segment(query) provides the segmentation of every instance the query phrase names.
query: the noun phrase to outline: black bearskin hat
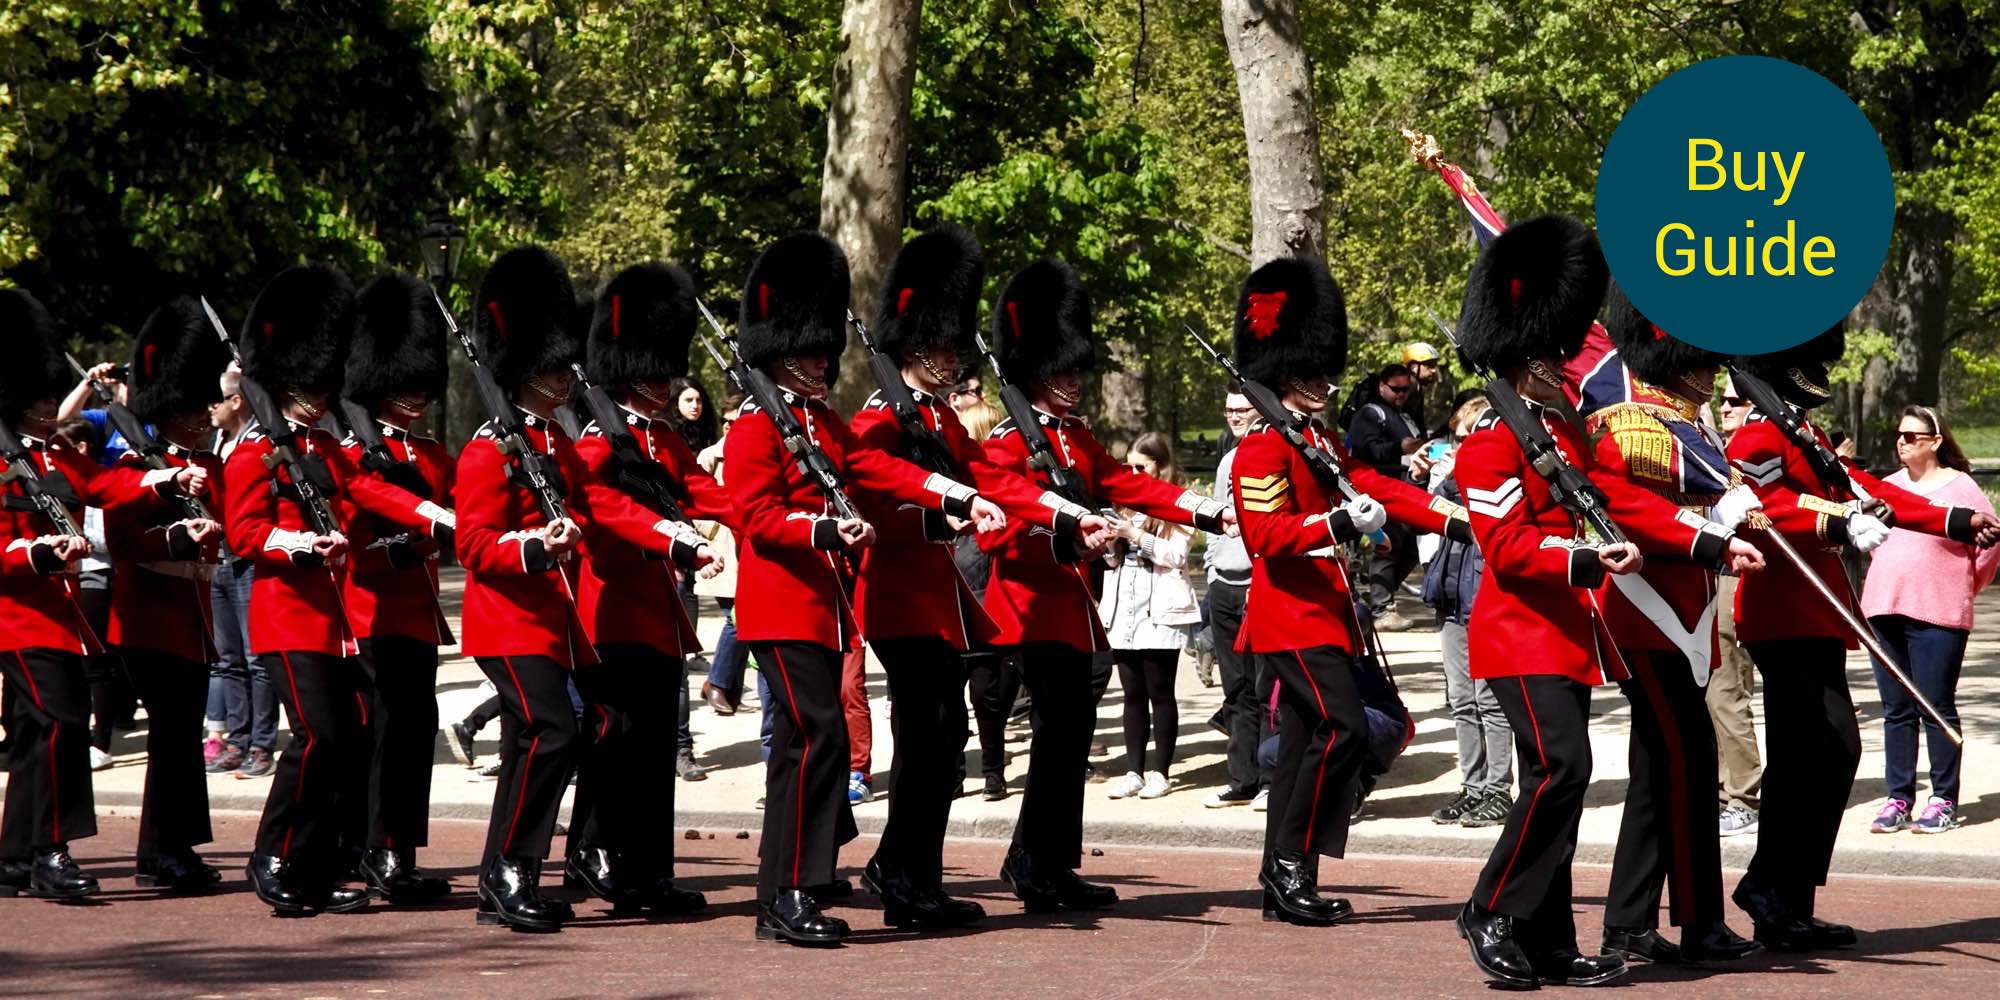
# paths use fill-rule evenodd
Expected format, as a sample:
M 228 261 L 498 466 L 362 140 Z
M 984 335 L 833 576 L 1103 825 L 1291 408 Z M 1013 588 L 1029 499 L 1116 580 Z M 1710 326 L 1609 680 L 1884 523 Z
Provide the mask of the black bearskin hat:
M 145 321 L 136 338 L 128 380 L 130 409 L 142 422 L 158 424 L 199 411 L 221 400 L 220 377 L 232 359 L 227 346 L 217 336 L 198 301 L 182 295 L 157 308 Z
M 0 418 L 13 422 L 38 402 L 63 396 L 74 383 L 61 351 L 52 317 L 37 299 L 21 289 L 0 289 L 0 349 L 4 349 L 9 362 L 0 366 Z
M 272 393 L 287 388 L 330 395 L 340 389 L 356 316 L 353 285 L 345 274 L 327 263 L 296 265 L 279 273 L 258 293 L 237 340 L 244 374 Z
M 1245 377 L 1278 391 L 1284 377 L 1312 378 L 1337 376 L 1345 367 L 1348 332 L 1343 296 L 1324 262 L 1314 257 L 1277 258 L 1256 269 L 1246 280 L 1239 298 L 1235 319 L 1234 342 L 1236 362 Z
M 900 248 L 889 269 L 873 329 L 880 350 L 901 362 L 906 351 L 948 348 L 964 359 L 972 359 L 979 301 L 985 274 L 983 252 L 975 237 L 962 227 L 946 224 L 918 236 Z
M 410 274 L 396 273 L 378 277 L 362 288 L 357 298 L 358 321 L 347 365 L 344 392 L 347 398 L 372 413 L 387 396 L 418 393 L 434 400 L 443 398 L 448 380 L 446 329 L 430 288 L 420 279 Z
M 513 390 L 543 372 L 567 371 L 570 364 L 583 358 L 576 294 L 564 263 L 545 248 L 530 245 L 515 248 L 496 258 L 481 281 L 474 309 L 481 359 L 500 386 Z
M 1679 376 L 1699 369 L 1720 367 L 1726 359 L 1724 355 L 1689 344 L 1661 330 L 1640 313 L 1614 281 L 1606 298 L 1604 325 L 1621 361 L 1632 374 L 1654 386 L 1671 387 Z
M 1829 384 L 1829 369 L 1841 359 L 1845 349 L 1844 319 L 1830 329 L 1801 344 L 1771 354 L 1739 356 L 1735 363 L 1749 373 L 1771 384 L 1784 399 L 1808 410 L 1832 399 Z
M 598 291 L 588 327 L 588 373 L 595 384 L 608 385 L 682 376 L 688 373 L 688 354 L 697 321 L 694 284 L 687 272 L 677 265 L 649 261 L 624 269 Z
M 1574 218 L 1551 213 L 1509 227 L 1486 248 L 1472 269 L 1464 295 L 1458 330 L 1460 355 L 1472 366 L 1499 372 L 1534 359 L 1570 358 L 1580 350 L 1605 296 L 1609 272 L 1593 230 Z
M 1010 383 L 1027 387 L 1063 371 L 1093 369 L 1096 363 L 1090 295 L 1068 263 L 1050 258 L 1030 264 L 1009 279 L 996 302 L 993 319 L 995 335 L 993 347 L 1004 378 Z
M 737 334 L 746 363 L 760 369 L 787 357 L 820 355 L 836 363 L 846 344 L 846 312 L 849 302 L 850 282 L 847 258 L 833 241 L 816 232 L 801 232 L 781 238 L 759 254 L 746 280 Z

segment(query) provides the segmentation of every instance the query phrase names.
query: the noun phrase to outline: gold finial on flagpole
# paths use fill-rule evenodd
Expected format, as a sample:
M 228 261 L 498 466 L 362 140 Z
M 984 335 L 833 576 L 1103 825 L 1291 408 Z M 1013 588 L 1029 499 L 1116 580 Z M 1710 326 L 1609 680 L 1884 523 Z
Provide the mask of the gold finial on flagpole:
M 1400 137 L 1409 145 L 1411 154 L 1420 165 L 1430 170 L 1437 170 L 1443 154 L 1435 138 L 1428 134 L 1406 128 L 1399 130 Z

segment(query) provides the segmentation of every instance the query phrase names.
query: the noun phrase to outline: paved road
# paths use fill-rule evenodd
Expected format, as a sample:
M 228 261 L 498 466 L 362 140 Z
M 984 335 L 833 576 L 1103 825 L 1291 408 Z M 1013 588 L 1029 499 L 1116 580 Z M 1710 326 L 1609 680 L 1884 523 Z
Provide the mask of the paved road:
M 1296 997 L 1464 997 L 1489 995 L 1448 923 L 1476 869 L 1468 862 L 1368 857 L 1326 866 L 1360 910 L 1355 922 L 1314 930 L 1260 922 L 1250 882 L 1254 856 L 1236 851 L 1113 847 L 1086 862 L 1085 875 L 1116 884 L 1128 900 L 1102 916 L 1068 919 L 1025 915 L 993 877 L 1002 845 L 992 841 L 954 840 L 946 850 L 953 888 L 981 899 L 991 915 L 980 931 L 925 938 L 883 928 L 871 899 L 838 910 L 859 932 L 846 949 L 810 952 L 752 941 L 750 912 L 755 842 L 724 828 L 697 842 L 680 840 L 684 883 L 709 893 L 712 908 L 704 919 L 663 922 L 605 918 L 596 903 L 579 906 L 585 917 L 557 936 L 530 936 L 474 925 L 469 887 L 482 827 L 466 821 L 436 821 L 426 860 L 452 874 L 462 892 L 434 908 L 281 921 L 268 917 L 235 870 L 217 896 L 165 900 L 130 883 L 133 820 L 106 817 L 102 835 L 79 845 L 87 866 L 106 878 L 106 893 L 90 905 L 0 899 L 0 993 L 7 996 L 394 997 L 802 996 L 809 981 L 833 996 Z M 1824 915 L 1869 929 L 1860 948 L 1803 960 L 1758 956 L 1732 972 L 1643 968 L 1621 981 L 1621 996 L 1696 996 L 1724 988 L 1739 996 L 1989 995 L 2000 951 L 2000 882 L 1839 877 L 1821 906 Z M 251 815 L 223 814 L 210 856 L 240 865 L 255 823 Z M 1596 935 L 1606 870 L 1587 866 L 1578 872 L 1581 932 Z M 842 852 L 849 865 L 866 859 L 864 840 Z

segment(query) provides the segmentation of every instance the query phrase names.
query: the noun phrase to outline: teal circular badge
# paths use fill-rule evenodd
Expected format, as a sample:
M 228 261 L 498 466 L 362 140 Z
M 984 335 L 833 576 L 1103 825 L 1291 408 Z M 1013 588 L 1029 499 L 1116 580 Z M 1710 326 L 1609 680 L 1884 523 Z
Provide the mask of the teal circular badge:
M 1871 288 L 1888 250 L 1894 214 L 1894 189 L 1884 146 L 1868 119 L 1846 94 L 1820 75 L 1789 62 L 1760 56 L 1734 56 L 1703 61 L 1674 73 L 1653 86 L 1628 110 L 1606 148 L 1596 187 L 1596 225 L 1611 273 L 1637 308 L 1659 328 L 1696 346 L 1729 354 L 1764 354 L 1799 344 L 1837 324 Z

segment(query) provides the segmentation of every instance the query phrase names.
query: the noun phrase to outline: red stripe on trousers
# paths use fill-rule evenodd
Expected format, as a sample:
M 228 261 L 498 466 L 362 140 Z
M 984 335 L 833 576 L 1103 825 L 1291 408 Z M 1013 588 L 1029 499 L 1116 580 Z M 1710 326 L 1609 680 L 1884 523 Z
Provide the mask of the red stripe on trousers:
M 1693 879 L 1691 849 L 1688 838 L 1692 833 L 1686 784 L 1683 774 L 1676 768 L 1668 766 L 1670 822 L 1668 833 L 1675 861 L 1668 874 L 1673 886 L 1673 904 L 1670 911 L 1693 907 Z M 1632 671 L 1641 688 L 1653 702 L 1665 742 L 1668 761 L 1684 761 L 1683 742 L 1673 710 L 1648 661 L 1644 669 Z
M 1524 677 L 1517 677 L 1523 699 L 1535 736 L 1537 755 L 1544 774 L 1531 798 L 1519 830 L 1515 847 L 1486 905 L 1489 910 L 1493 908 L 1509 877 L 1527 838 L 1527 833 L 1537 804 L 1551 777 L 1537 717 L 1530 700 Z
M 525 759 L 521 761 L 521 778 L 515 802 L 501 850 L 503 857 L 510 852 L 525 797 L 533 756 L 539 745 L 539 734 L 532 739 Z M 511 663 L 511 657 L 501 657 L 502 661 L 516 689 L 525 721 L 530 725 L 534 724 L 531 710 L 523 688 Z
M 288 653 L 280 651 L 279 655 L 286 671 L 288 683 L 291 689 L 295 711 L 300 727 L 305 730 L 305 744 L 301 750 L 299 776 L 294 797 L 295 803 L 303 798 L 306 785 L 306 766 L 316 742 L 315 736 L 304 711 L 303 704 L 298 692 L 295 675 Z M 291 842 L 295 828 L 288 827 L 280 854 L 281 858 L 288 856 Z
M 1311 844 L 1313 831 L 1316 825 L 1317 807 L 1322 792 L 1325 764 L 1338 737 L 1337 731 L 1329 736 L 1329 740 L 1316 771 L 1314 793 L 1302 850 L 1309 855 L 1312 851 Z M 1311 676 L 1300 651 L 1293 650 L 1295 657 L 1314 695 L 1322 721 L 1327 721 L 1329 717 L 1323 699 L 1315 681 Z
M 60 804 L 57 771 L 55 764 L 56 749 L 61 724 L 52 720 L 47 752 L 52 813 L 52 844 L 64 843 L 60 830 Z M 21 651 L 16 651 L 15 655 L 23 676 L 27 681 L 30 695 L 39 710 L 48 713 L 40 697 L 38 687 Z
M 799 768 L 797 803 L 795 809 L 794 858 L 790 887 L 798 888 L 802 849 L 802 829 L 805 793 L 806 765 L 810 750 L 810 740 L 798 711 L 788 669 L 775 643 L 773 654 L 779 668 L 786 692 L 787 707 L 801 735 L 803 746 Z

